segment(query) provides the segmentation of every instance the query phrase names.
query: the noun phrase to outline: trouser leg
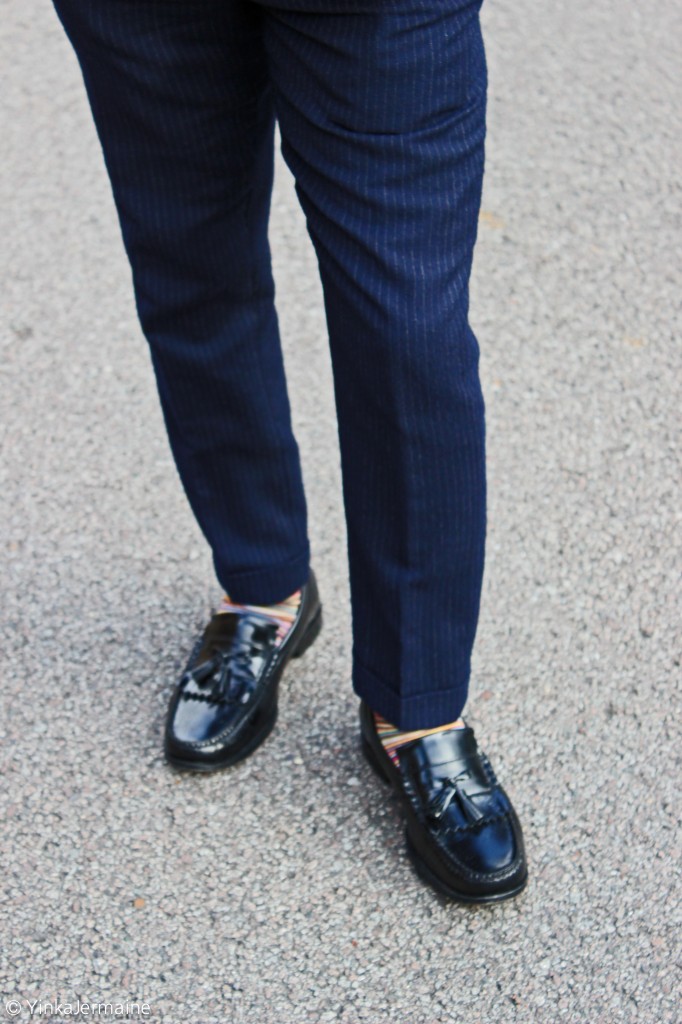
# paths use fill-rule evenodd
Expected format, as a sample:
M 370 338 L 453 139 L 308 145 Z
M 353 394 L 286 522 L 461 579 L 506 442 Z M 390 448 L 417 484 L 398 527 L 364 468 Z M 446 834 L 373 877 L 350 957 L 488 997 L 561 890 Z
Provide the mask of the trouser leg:
M 244 0 L 208 0 L 191 4 L 172 0 L 55 0 L 55 7 L 78 56 L 110 178 L 132 272 L 140 322 L 149 343 L 170 445 L 191 506 L 212 549 L 218 578 L 235 600 L 269 604 L 288 596 L 307 579 L 309 561 L 306 510 L 297 445 L 292 432 L 276 312 L 267 231 L 273 172 L 274 109 L 262 36 L 262 12 Z
M 479 347 L 468 321 L 468 290 L 483 175 L 487 75 L 477 4 L 442 0 L 265 0 L 265 36 L 285 159 L 291 169 L 320 265 L 329 330 L 340 441 L 353 618 L 353 684 L 358 695 L 400 728 L 430 727 L 457 718 L 466 700 L 483 573 L 486 511 L 484 404 L 478 374 Z

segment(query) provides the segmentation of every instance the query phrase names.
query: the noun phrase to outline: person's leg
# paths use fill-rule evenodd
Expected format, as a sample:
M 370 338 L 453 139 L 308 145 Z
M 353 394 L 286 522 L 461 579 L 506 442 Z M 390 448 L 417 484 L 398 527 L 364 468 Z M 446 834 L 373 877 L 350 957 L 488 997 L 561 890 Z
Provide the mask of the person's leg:
M 274 112 L 262 37 L 262 12 L 245 0 L 205 0 L 186 4 L 175 0 L 55 0 L 55 7 L 78 56 L 111 182 L 133 276 L 139 317 L 149 344 L 171 446 L 190 504 L 212 548 L 218 578 L 233 600 L 268 605 L 286 599 L 308 579 L 309 559 L 306 513 L 298 450 L 292 431 L 276 314 L 267 233 L 273 170 Z
M 482 585 L 486 515 L 484 404 L 478 374 L 479 347 L 468 321 L 468 290 L 483 176 L 487 74 L 477 3 L 452 0 L 264 0 L 266 43 L 285 160 L 291 169 L 319 261 L 328 320 L 337 407 L 348 540 L 353 621 L 353 683 L 364 702 L 401 730 L 431 729 L 456 720 L 465 703 Z
M 521 825 L 487 758 L 479 751 L 472 729 L 457 719 L 465 703 L 481 591 L 485 532 L 485 464 L 484 407 L 478 375 L 478 344 L 468 324 L 468 287 L 480 200 L 484 157 L 486 64 L 478 17 L 480 3 L 461 0 L 263 0 L 268 13 L 265 35 L 285 155 L 293 174 L 320 262 L 331 342 L 348 532 L 354 645 L 353 681 L 360 700 L 360 727 L 364 753 L 379 774 L 392 784 L 405 808 L 408 853 L 421 876 L 446 896 L 467 902 L 493 902 L 513 897 L 524 888 L 528 877 Z

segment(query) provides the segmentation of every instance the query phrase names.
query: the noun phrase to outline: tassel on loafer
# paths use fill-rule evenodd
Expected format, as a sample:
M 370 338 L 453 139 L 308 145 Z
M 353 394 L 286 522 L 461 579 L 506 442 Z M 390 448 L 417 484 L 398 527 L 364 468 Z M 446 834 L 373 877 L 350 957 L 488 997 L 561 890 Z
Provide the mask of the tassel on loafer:
M 376 731 L 373 712 L 364 701 L 359 705 L 363 751 L 371 765 L 384 780 L 392 784 L 401 799 L 407 820 L 407 852 L 418 874 L 441 894 L 464 903 L 495 903 L 515 896 L 526 886 L 528 874 L 521 825 L 507 794 L 499 784 L 488 759 L 479 749 L 472 729 L 468 727 L 436 733 L 399 746 L 397 766 L 384 748 Z

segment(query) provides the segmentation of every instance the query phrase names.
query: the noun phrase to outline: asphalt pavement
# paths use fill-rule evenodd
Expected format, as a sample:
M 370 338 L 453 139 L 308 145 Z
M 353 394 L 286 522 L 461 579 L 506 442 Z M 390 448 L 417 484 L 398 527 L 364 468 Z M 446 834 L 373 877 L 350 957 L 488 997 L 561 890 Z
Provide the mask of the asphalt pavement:
M 167 1024 L 509 1024 L 674 1024 L 680 1014 L 680 544 L 681 530 L 679 264 L 680 72 L 681 10 L 674 0 L 550 2 L 486 0 L 483 19 L 490 74 L 486 175 L 471 299 L 488 413 L 489 528 L 484 590 L 468 716 L 512 797 L 525 827 L 532 879 L 522 897 L 496 908 L 465 908 L 443 900 L 419 882 L 405 857 L 400 812 L 361 757 L 350 673 L 350 618 L 345 537 L 330 360 L 316 262 L 288 170 L 278 155 L 271 233 L 286 364 L 308 499 L 313 560 L 326 610 L 324 633 L 306 656 L 286 671 L 277 730 L 248 762 L 209 778 L 178 776 L 164 764 L 159 740 L 170 689 L 218 594 L 207 549 L 189 510 L 171 459 L 104 167 L 74 55 L 48 2 L 8 0 L 2 5 L 1 442 L 2 839 L 1 1013 L 24 1021 L 48 1002 L 147 1002 L 150 1020 Z

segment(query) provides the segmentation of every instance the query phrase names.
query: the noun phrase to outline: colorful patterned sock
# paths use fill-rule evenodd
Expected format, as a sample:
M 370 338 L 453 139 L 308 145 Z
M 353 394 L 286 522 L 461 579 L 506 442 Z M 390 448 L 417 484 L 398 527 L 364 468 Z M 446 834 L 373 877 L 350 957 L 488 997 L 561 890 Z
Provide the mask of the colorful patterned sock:
M 406 731 L 401 732 L 377 713 L 373 711 L 376 731 L 385 750 L 397 766 L 399 762 L 398 750 L 402 745 L 429 735 L 453 729 L 464 728 L 466 723 L 460 718 L 454 722 L 429 729 Z
M 264 606 L 238 603 L 232 601 L 226 592 L 217 610 L 217 614 L 228 613 L 244 614 L 248 613 L 261 615 L 277 623 L 278 629 L 275 646 L 279 646 L 286 636 L 294 621 L 301 599 L 301 590 L 299 589 L 283 601 L 275 605 Z

